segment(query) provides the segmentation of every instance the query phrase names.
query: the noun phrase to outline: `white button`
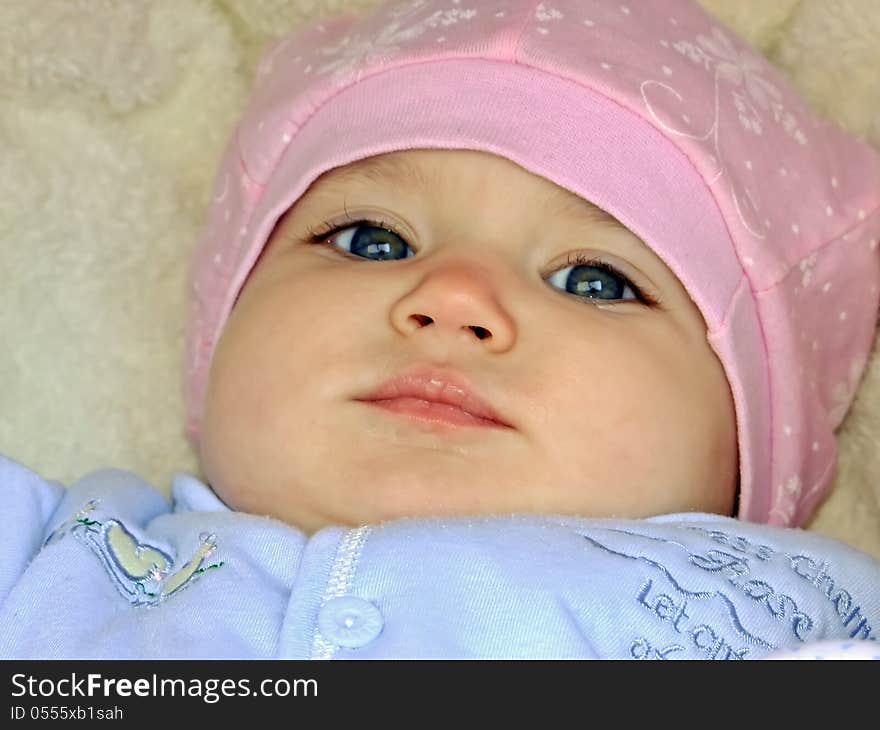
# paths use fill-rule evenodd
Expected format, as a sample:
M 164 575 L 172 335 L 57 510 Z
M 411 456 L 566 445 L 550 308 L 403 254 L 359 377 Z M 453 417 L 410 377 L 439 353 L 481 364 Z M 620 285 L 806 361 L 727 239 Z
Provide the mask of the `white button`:
M 364 646 L 373 640 L 381 633 L 384 623 L 381 613 L 375 605 L 368 601 L 354 596 L 344 596 L 330 599 L 320 610 L 318 616 L 318 627 L 321 633 L 327 640 L 347 648 L 355 648 Z

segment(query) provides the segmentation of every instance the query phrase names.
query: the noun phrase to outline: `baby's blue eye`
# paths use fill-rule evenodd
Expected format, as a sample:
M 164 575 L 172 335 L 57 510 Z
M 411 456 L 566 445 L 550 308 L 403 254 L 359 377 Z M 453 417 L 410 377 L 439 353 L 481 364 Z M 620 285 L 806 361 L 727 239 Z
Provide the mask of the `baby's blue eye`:
M 323 234 L 320 238 L 326 238 L 334 247 L 339 248 L 346 253 L 371 260 L 396 260 L 414 255 L 411 248 L 407 245 L 399 235 L 382 223 L 375 225 L 365 222 L 338 228 L 328 234 Z
M 562 268 L 546 280 L 552 284 L 562 287 L 566 292 L 587 298 L 605 301 L 638 300 L 639 296 L 634 291 L 635 287 L 629 279 L 605 262 L 599 261 L 591 261 L 577 257 L 574 265 Z
M 610 301 L 642 301 L 651 306 L 656 306 L 656 300 L 642 293 L 626 276 L 604 261 L 591 259 L 581 254 L 575 254 L 569 257 L 568 263 L 572 265 L 560 269 L 547 278 L 548 282 L 566 292 L 588 300 Z M 362 220 L 353 222 L 349 225 L 340 225 L 322 233 L 313 233 L 311 239 L 313 243 L 329 244 L 347 256 L 377 261 L 406 259 L 414 255 L 412 248 L 404 242 L 403 238 L 385 223 Z

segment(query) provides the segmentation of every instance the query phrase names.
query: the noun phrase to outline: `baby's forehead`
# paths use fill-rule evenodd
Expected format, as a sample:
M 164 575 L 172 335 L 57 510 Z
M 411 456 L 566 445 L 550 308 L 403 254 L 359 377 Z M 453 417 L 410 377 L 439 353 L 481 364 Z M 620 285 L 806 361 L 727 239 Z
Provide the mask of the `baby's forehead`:
M 461 174 L 470 172 L 487 178 L 489 184 L 501 187 L 512 187 L 514 178 L 520 182 L 526 180 L 536 191 L 530 200 L 549 214 L 572 218 L 584 223 L 630 230 L 614 216 L 588 200 L 546 178 L 529 171 L 507 158 L 480 150 L 444 149 L 418 149 L 391 152 L 356 160 L 325 172 L 312 184 L 315 189 L 346 189 L 354 187 L 387 186 L 412 193 L 432 194 L 445 185 L 454 184 L 461 179 Z

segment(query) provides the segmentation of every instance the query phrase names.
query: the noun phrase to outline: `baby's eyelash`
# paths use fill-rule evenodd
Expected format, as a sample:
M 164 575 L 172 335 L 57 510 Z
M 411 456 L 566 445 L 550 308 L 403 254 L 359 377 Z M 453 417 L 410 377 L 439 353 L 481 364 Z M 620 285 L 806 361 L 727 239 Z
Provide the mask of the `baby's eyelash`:
M 639 301 L 652 308 L 662 308 L 662 302 L 657 295 L 649 292 L 636 284 L 626 275 L 608 262 L 578 252 L 569 254 L 567 258 L 567 265 L 586 265 L 606 272 L 623 280 L 632 290 Z M 384 229 L 405 240 L 404 236 L 395 229 L 393 225 L 384 222 L 367 219 L 355 219 L 349 216 L 347 210 L 345 223 L 335 224 L 325 222 L 316 230 L 310 227 L 306 228 L 310 233 L 309 242 L 315 244 L 321 244 L 335 234 L 353 226 L 369 226 Z M 337 252 L 345 257 L 361 259 L 344 251 Z
M 310 235 L 309 242 L 316 244 L 324 243 L 324 240 L 335 234 L 353 226 L 365 225 L 384 229 L 405 240 L 403 235 L 396 230 L 393 226 L 382 221 L 377 221 L 365 219 L 356 220 L 350 217 L 346 211 L 346 222 L 341 224 L 333 224 L 328 222 L 322 223 L 318 230 L 307 226 Z

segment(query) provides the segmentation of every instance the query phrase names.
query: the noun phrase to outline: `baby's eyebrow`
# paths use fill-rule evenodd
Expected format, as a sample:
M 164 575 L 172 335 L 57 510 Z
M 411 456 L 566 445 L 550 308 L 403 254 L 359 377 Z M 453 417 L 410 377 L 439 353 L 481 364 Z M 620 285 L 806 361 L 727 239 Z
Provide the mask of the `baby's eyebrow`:
M 577 219 L 582 222 L 596 224 L 628 230 L 630 230 L 615 217 L 589 201 L 565 189 L 557 187 L 545 199 L 545 204 L 557 206 L 552 210 L 556 215 L 567 216 Z
M 405 157 L 379 156 L 358 160 L 331 171 L 326 180 L 327 185 L 342 185 L 370 183 L 387 185 L 401 190 L 414 191 L 427 194 L 436 188 L 439 181 L 431 172 L 421 165 L 414 164 Z M 543 200 L 543 205 L 550 207 L 553 215 L 574 218 L 581 222 L 604 225 L 628 230 L 619 220 L 594 204 L 566 189 L 555 185 Z
M 332 170 L 323 176 L 321 181 L 328 185 L 339 186 L 369 182 L 379 183 L 403 190 L 415 190 L 419 192 L 426 192 L 430 190 L 433 181 L 427 176 L 423 167 L 413 164 L 405 157 L 382 156 L 362 159 Z

